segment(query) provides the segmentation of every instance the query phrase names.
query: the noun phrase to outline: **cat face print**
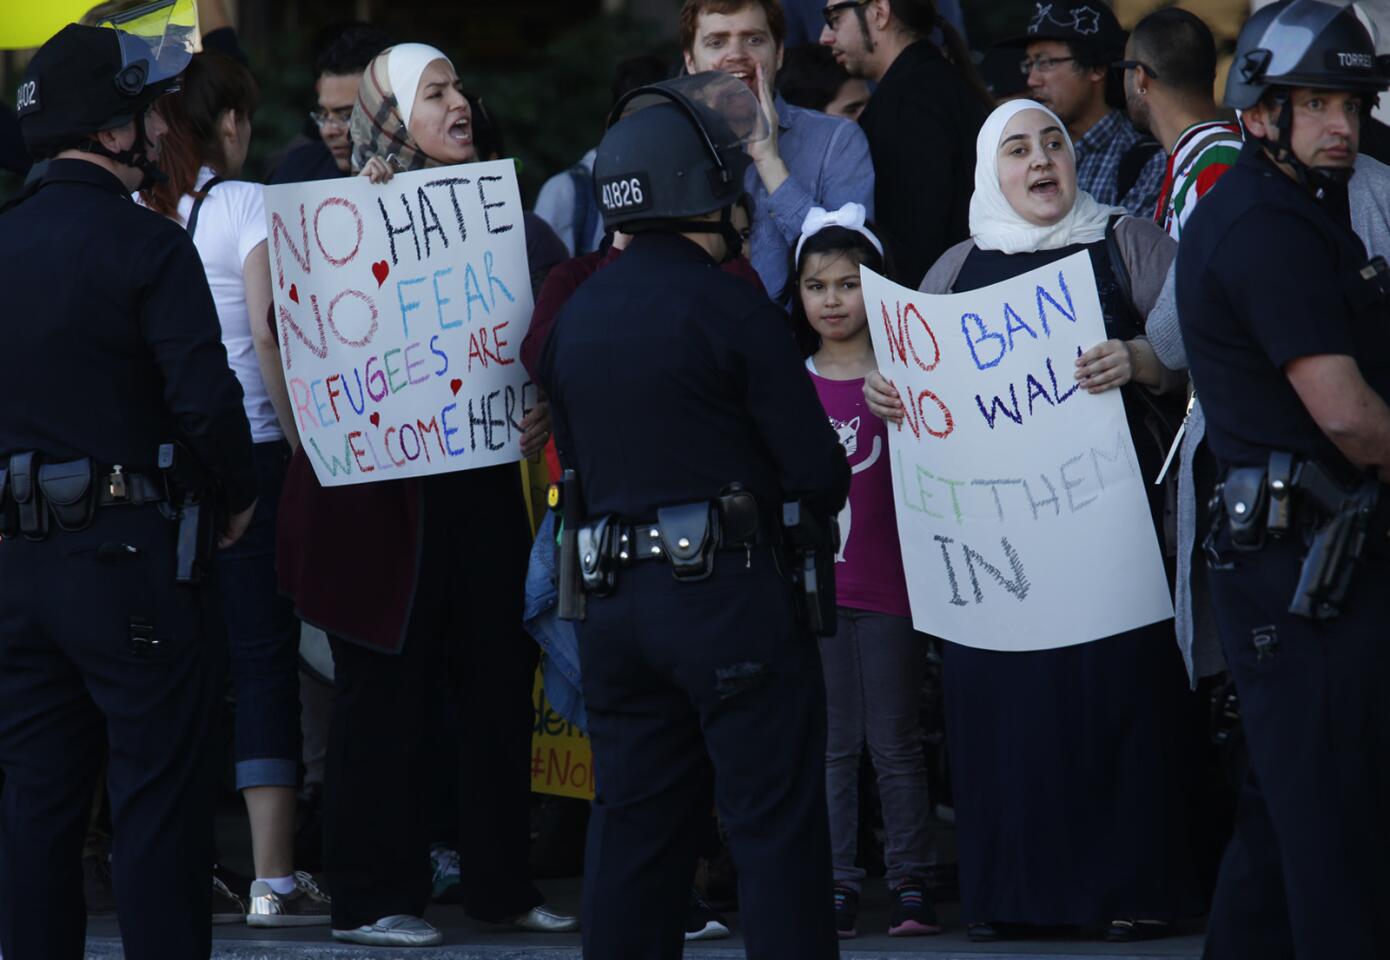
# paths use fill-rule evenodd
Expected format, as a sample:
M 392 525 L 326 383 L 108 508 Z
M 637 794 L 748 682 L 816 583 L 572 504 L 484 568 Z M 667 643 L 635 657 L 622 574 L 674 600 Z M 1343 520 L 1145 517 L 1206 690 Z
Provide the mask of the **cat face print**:
M 858 415 L 847 421 L 840 421 L 833 418 L 829 418 L 830 423 L 835 431 L 840 442 L 845 449 L 847 457 L 853 457 L 857 452 L 858 431 L 862 420 Z

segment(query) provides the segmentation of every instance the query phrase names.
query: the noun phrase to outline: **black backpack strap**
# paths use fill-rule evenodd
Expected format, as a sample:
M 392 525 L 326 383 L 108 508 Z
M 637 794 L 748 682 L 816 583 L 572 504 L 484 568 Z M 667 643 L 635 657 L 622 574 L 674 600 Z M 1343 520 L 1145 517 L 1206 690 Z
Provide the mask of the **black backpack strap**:
M 202 205 L 211 189 L 225 179 L 219 176 L 215 176 L 205 183 L 201 191 L 195 195 L 193 206 L 189 216 L 186 229 L 191 238 L 195 233 Z
M 594 194 L 594 179 L 591 171 L 582 164 L 574 164 L 566 171 L 571 178 L 575 192 L 574 206 L 572 222 L 572 247 L 575 256 L 590 252 L 589 245 L 599 222 L 600 213 Z
M 1120 204 L 1134 187 L 1148 162 L 1162 149 L 1161 144 L 1154 140 L 1146 138 L 1132 145 L 1122 156 L 1118 167 L 1116 183 L 1117 187 L 1116 202 Z M 1148 211 L 1146 215 L 1152 216 L 1153 211 Z

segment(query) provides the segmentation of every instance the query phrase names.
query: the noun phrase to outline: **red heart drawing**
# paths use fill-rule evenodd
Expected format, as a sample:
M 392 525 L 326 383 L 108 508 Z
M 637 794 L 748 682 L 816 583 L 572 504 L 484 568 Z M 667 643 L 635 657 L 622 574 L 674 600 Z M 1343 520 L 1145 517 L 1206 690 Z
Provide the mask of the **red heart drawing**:
M 296 284 L 292 284 L 290 288 L 288 296 L 293 302 L 298 303 L 300 302 Z
M 372 264 L 372 272 L 378 283 L 379 288 L 383 284 L 390 271 L 387 261 L 383 260 Z
M 379 412 L 373 412 L 369 417 L 369 419 L 374 426 L 379 426 L 380 420 L 380 416 Z
M 450 381 L 450 386 L 453 394 L 457 395 L 462 385 L 462 380 L 455 378 Z

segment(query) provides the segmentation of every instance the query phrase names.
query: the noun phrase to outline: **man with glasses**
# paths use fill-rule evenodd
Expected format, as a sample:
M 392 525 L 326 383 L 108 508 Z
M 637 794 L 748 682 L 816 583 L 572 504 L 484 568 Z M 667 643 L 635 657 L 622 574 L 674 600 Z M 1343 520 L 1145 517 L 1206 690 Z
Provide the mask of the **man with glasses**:
M 1111 65 L 1122 57 L 1126 36 L 1110 8 L 1100 0 L 1051 0 L 1039 3 L 1025 33 L 1000 45 L 1017 49 L 1023 54 L 1020 64 L 1033 98 L 1052 109 L 1066 124 L 1075 146 L 1078 186 L 1103 204 L 1121 206 L 1137 217 L 1153 217 L 1163 181 L 1166 157 L 1160 144 L 1140 133 L 1125 116 L 1120 78 Z
M 308 115 L 317 137 L 290 150 L 273 172 L 268 182 L 272 184 L 294 183 L 337 178 L 351 173 L 349 123 L 359 84 L 366 67 L 375 56 L 391 44 L 390 38 L 378 29 L 367 24 L 353 22 L 329 27 L 319 38 L 313 64 L 318 107 Z
M 1128 117 L 1139 130 L 1158 139 L 1169 156 L 1154 220 L 1176 240 L 1197 202 L 1237 160 L 1243 143 L 1238 125 L 1219 118 L 1213 95 L 1216 70 L 1216 46 L 1210 30 L 1198 16 L 1173 6 L 1153 12 L 1138 23 L 1128 41 L 1125 60 L 1115 65 L 1123 71 Z
M 893 242 L 899 270 L 915 284 L 949 246 L 968 237 L 968 203 L 973 190 L 976 134 L 988 110 L 989 96 L 975 73 L 961 35 L 940 15 L 933 0 L 826 0 L 822 41 L 851 75 L 875 81 L 878 86 L 858 120 L 868 140 L 876 174 L 875 193 L 878 226 Z M 945 53 L 929 38 L 938 30 L 945 40 Z

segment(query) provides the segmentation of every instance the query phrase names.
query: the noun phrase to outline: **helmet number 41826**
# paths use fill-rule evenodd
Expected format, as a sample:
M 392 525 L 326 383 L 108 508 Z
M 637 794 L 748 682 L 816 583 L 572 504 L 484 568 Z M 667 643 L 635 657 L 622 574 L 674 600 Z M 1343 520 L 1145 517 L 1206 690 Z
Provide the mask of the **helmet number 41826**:
M 641 210 L 648 206 L 650 201 L 650 190 L 645 176 L 641 174 L 632 174 L 610 179 L 600 184 L 600 197 L 602 205 L 606 210 L 616 211 Z

